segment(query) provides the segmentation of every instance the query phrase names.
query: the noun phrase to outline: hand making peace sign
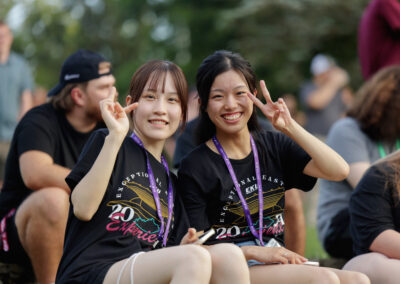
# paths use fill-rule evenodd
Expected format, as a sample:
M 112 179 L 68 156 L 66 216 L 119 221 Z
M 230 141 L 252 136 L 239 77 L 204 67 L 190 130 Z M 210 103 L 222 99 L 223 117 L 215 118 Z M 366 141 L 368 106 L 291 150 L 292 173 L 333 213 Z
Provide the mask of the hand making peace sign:
M 290 113 L 283 99 L 279 98 L 277 102 L 273 102 L 268 91 L 266 86 L 264 80 L 261 80 L 260 83 L 261 90 L 266 101 L 266 104 L 262 103 L 254 94 L 248 93 L 248 96 L 254 103 L 263 113 L 271 122 L 272 124 L 277 130 L 282 131 L 288 127 L 291 124 L 292 120 Z
M 106 99 L 100 101 L 100 108 L 103 119 L 106 125 L 109 130 L 110 134 L 112 133 L 116 134 L 121 137 L 125 137 L 125 136 L 129 129 L 129 120 L 127 114 L 134 110 L 138 106 L 138 102 L 129 105 L 124 108 L 116 101 L 117 92 L 115 87 L 111 87 L 109 95 Z

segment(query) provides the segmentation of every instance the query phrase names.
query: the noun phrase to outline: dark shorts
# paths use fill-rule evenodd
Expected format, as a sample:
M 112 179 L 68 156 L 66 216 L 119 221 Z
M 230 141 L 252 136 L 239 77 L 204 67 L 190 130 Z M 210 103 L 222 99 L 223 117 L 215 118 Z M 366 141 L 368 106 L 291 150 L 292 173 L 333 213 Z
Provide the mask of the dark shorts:
M 350 221 L 349 210 L 346 208 L 342 210 L 333 218 L 327 234 L 325 239 L 323 243 L 324 248 L 330 256 L 337 258 L 351 259 L 354 255 L 353 250 L 353 244 L 350 232 Z
M 16 210 L 13 209 L 3 216 L 0 216 L 0 234 L 1 238 L 0 249 L 0 262 L 9 263 L 13 263 L 21 265 L 25 267 L 31 268 L 30 260 L 28 256 L 22 246 L 19 239 L 17 229 L 15 223 L 15 214 Z

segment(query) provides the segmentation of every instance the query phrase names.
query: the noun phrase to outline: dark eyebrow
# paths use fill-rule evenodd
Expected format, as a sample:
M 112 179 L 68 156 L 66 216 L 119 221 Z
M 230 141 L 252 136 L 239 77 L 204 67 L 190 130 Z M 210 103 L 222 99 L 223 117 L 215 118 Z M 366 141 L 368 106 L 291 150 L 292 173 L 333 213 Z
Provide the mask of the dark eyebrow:
M 233 90 L 244 88 L 248 88 L 247 87 L 246 85 L 239 85 L 235 87 L 234 86 Z M 224 92 L 224 90 L 220 89 L 213 89 L 209 92 L 218 92 L 218 91 L 220 92 Z

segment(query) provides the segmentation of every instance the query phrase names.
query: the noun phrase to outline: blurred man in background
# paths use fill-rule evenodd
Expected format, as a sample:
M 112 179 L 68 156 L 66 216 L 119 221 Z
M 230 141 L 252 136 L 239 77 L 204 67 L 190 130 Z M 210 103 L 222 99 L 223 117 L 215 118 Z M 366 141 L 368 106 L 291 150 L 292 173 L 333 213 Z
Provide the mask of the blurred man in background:
M 104 127 L 100 111 L 99 102 L 108 96 L 115 79 L 111 72 L 111 64 L 101 55 L 85 50 L 79 50 L 66 59 L 62 67 L 59 83 L 48 94 L 50 101 L 30 110 L 19 123 L 14 134 L 7 160 L 4 185 L 0 194 L 0 218 L 1 228 L 0 261 L 8 263 L 17 263 L 29 268 L 31 263 L 38 282 L 42 284 L 54 283 L 58 266 L 62 255 L 66 223 L 68 217 L 70 189 L 64 180 L 75 164 L 86 142 L 94 130 L 100 127 Z
M 0 20 L 0 189 L 3 182 L 6 157 L 10 146 L 10 142 L 17 123 L 26 112 L 31 108 L 33 103 L 32 92 L 34 84 L 30 68 L 25 60 L 19 55 L 11 50 L 13 39 L 12 32 L 6 23 Z
M 323 139 L 327 134 L 332 124 L 341 117 L 343 116 L 348 107 L 351 103 L 353 97 L 351 91 L 346 87 L 349 81 L 349 77 L 346 71 L 336 65 L 335 61 L 329 56 L 322 54 L 318 54 L 312 59 L 310 69 L 313 76 L 312 80 L 307 82 L 301 87 L 300 94 L 300 100 L 306 115 L 306 121 L 305 128 L 311 133 Z

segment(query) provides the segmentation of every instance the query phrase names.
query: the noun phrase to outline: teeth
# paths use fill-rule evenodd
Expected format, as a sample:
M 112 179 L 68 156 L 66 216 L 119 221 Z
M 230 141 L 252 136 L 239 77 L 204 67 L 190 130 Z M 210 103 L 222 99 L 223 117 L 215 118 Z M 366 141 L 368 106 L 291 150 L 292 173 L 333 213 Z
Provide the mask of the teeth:
M 157 120 L 152 120 L 151 123 L 153 124 L 166 125 L 167 123 L 165 121 Z
M 224 119 L 230 120 L 234 120 L 239 118 L 240 117 L 240 113 L 236 113 L 237 114 L 228 115 L 224 115 L 224 117 L 223 115 Z

